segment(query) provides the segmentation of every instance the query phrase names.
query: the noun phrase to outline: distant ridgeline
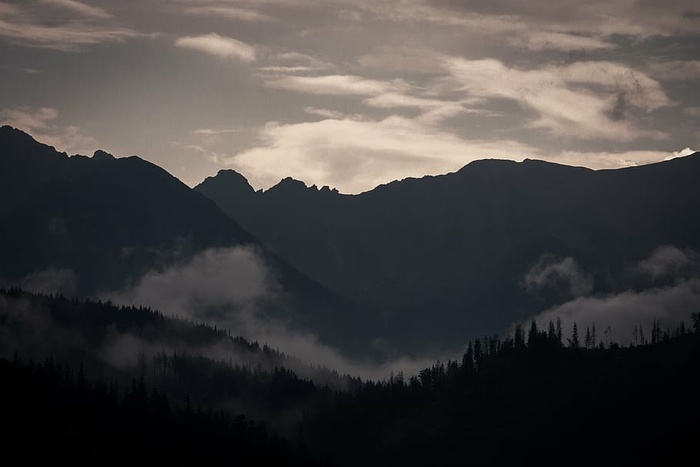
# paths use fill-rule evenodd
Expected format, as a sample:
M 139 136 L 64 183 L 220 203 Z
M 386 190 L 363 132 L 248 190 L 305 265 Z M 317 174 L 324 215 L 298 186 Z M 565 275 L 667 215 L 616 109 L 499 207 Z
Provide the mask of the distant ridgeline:
M 237 452 L 242 463 L 263 462 L 311 465 L 321 459 L 328 465 L 461 465 L 467 462 L 586 465 L 604 458 L 606 463 L 646 465 L 694 459 L 700 428 L 700 314 L 692 313 L 692 324 L 667 331 L 654 326 L 649 339 L 628 347 L 596 341 L 590 328 L 581 342 L 576 329 L 568 340 L 554 321 L 543 331 L 533 322 L 526 332 L 520 325 L 510 337 L 495 336 L 474 340 L 461 360 L 438 363 L 414 376 L 394 375 L 382 382 L 363 382 L 308 367 L 284 355 L 207 326 L 169 318 L 148 309 L 30 294 L 14 289 L 0 292 L 0 343 L 4 357 L 0 362 L 0 403 L 5 422 L 14 425 L 7 453 L 27 441 L 54 447 L 53 460 L 76 456 L 76 448 L 92 461 L 112 445 L 124 446 L 115 459 L 141 450 L 155 459 L 196 459 L 217 464 L 226 453 Z M 296 372 L 308 372 L 315 381 L 297 376 Z M 270 429 L 248 419 L 266 421 Z
M 454 173 L 393 182 L 358 195 L 343 195 L 329 189 L 318 189 L 288 178 L 266 191 L 255 191 L 241 174 L 225 169 L 194 188 L 216 202 L 223 211 L 302 272 L 348 298 L 365 305 L 358 318 L 406 350 L 463 344 L 465 334 L 471 337 L 502 330 L 537 313 L 585 294 L 598 295 L 675 284 L 677 274 L 692 265 L 696 278 L 700 271 L 697 255 L 700 251 L 700 153 L 646 166 L 597 171 L 539 161 L 482 160 L 473 162 Z M 658 258 L 663 263 L 651 270 L 638 267 L 659 248 L 669 245 L 695 256 L 691 261 L 672 257 Z

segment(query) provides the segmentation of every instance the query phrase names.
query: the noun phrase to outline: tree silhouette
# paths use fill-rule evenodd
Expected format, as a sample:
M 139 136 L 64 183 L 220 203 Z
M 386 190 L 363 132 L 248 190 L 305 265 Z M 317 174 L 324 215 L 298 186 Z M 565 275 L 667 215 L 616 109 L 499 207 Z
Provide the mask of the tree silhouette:
M 573 349 L 579 349 L 580 347 L 580 343 L 579 339 L 577 323 L 575 322 L 573 323 L 572 334 L 572 338 L 568 340 L 569 344 L 569 347 Z
M 557 339 L 560 345 L 562 345 L 563 341 L 562 326 L 560 317 L 556 317 L 556 333 Z

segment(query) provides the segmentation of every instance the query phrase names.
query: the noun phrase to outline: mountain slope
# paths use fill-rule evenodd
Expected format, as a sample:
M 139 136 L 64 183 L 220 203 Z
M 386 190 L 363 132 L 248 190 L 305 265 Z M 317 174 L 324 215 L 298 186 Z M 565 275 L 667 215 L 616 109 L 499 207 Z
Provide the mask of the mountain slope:
M 342 195 L 328 189 L 307 188 L 304 184 L 287 178 L 266 192 L 255 192 L 240 175 L 225 170 L 194 188 L 217 202 L 226 213 L 305 273 L 346 296 L 381 309 L 384 326 L 396 339 L 408 343 L 457 343 L 465 337 L 502 329 L 512 322 L 573 297 L 571 283 L 549 284 L 541 290 L 527 291 L 523 284 L 524 276 L 538 265 L 556 264 L 571 256 L 591 292 L 604 293 L 639 285 L 632 269 L 657 247 L 668 244 L 700 251 L 700 219 L 696 214 L 700 192 L 700 153 L 688 157 L 636 168 L 597 171 L 530 160 L 521 163 L 499 160 L 476 161 L 453 174 L 394 182 L 359 195 Z
M 226 215 L 210 200 L 191 189 L 162 169 L 135 156 L 116 159 L 100 151 L 92 158 L 81 156 L 69 157 L 33 140 L 30 136 L 5 125 L 0 131 L 0 197 L 3 201 L 0 218 L 0 284 L 22 284 L 31 281 L 47 282 L 60 292 L 84 295 L 119 290 L 132 284 L 147 271 L 162 271 L 175 264 L 182 264 L 207 248 L 251 247 L 284 290 L 283 298 L 269 306 L 275 314 L 299 326 L 320 333 L 323 338 L 340 341 L 342 336 L 331 324 L 336 320 L 351 326 L 350 305 L 327 289 L 312 281 L 270 252 L 257 240 Z

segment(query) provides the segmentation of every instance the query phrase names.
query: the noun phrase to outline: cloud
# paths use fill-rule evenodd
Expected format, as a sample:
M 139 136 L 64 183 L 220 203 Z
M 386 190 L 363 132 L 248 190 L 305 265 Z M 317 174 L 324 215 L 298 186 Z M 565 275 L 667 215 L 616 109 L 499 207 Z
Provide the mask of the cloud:
M 19 355 L 24 359 L 33 359 L 40 362 L 49 356 L 56 359 L 67 361 L 86 349 L 88 345 L 84 336 L 53 319 L 47 307 L 36 301 L 23 296 L 13 297 L 6 295 L 0 295 L 0 320 L 3 324 L 0 328 L 0 356 L 12 359 L 14 354 Z M 61 290 L 36 290 L 43 293 L 61 293 Z
M 222 134 L 233 133 L 239 132 L 241 130 L 239 129 L 232 128 L 222 129 L 199 128 L 191 132 L 196 135 L 211 136 Z
M 0 109 L 0 125 L 9 125 L 25 131 L 32 134 L 34 138 L 61 151 L 82 153 L 86 154 L 92 153 L 97 145 L 95 140 L 86 134 L 80 127 L 73 125 L 63 126 L 55 123 L 59 116 L 58 112 L 55 108 L 45 107 L 34 109 L 27 107 L 16 109 Z
M 553 290 L 564 293 L 570 297 L 576 297 L 588 294 L 592 291 L 592 282 L 591 278 L 584 274 L 574 259 L 569 257 L 559 260 L 555 257 L 551 255 L 544 255 L 538 261 L 523 277 L 523 287 L 530 293 L 536 294 L 549 290 Z
M 364 99 L 363 103 L 371 107 L 390 109 L 399 108 L 416 108 L 423 112 L 416 120 L 426 123 L 437 124 L 449 118 L 454 117 L 464 112 L 478 112 L 473 110 L 469 110 L 463 105 L 470 101 L 449 101 L 411 96 L 406 94 L 402 94 L 391 92 Z
M 78 51 L 84 46 L 103 43 L 120 42 L 143 35 L 131 29 L 94 24 L 94 21 L 110 18 L 109 14 L 101 9 L 71 0 L 49 0 L 50 3 L 68 10 L 81 13 L 83 20 L 77 20 L 73 19 L 62 21 L 47 14 L 46 9 L 33 5 L 34 1 L 20 7 L 0 3 L 0 38 L 4 37 L 19 45 L 67 51 Z
M 375 95 L 389 92 L 398 89 L 406 88 L 406 84 L 399 80 L 392 82 L 388 82 L 372 80 L 350 75 L 328 75 L 326 76 L 287 76 L 282 78 L 267 80 L 264 84 L 271 88 L 282 89 L 311 94 L 328 95 Z
M 274 273 L 267 268 L 252 248 L 235 247 L 220 249 L 209 249 L 197 255 L 189 261 L 162 271 L 150 271 L 125 290 L 105 294 L 103 298 L 117 303 L 149 306 L 169 315 L 175 315 L 209 323 L 251 340 L 267 344 L 297 358 L 310 365 L 330 368 L 339 372 L 367 378 L 380 379 L 387 377 L 390 371 L 412 374 L 433 363 L 435 357 L 415 358 L 404 357 L 381 363 L 377 363 L 368 359 L 350 359 L 327 343 L 322 343 L 311 330 L 292 329 L 279 319 L 264 315 L 258 307 L 262 300 L 268 300 L 284 293 L 274 281 Z M 116 366 L 132 366 L 139 352 L 153 353 L 178 347 L 171 343 L 148 343 L 135 336 L 118 335 L 105 347 L 104 358 Z M 230 357 L 230 349 L 194 349 L 198 353 L 211 356 Z
M 85 3 L 74 0 L 41 0 L 42 3 L 66 9 L 91 18 L 109 18 L 113 16 L 103 9 L 92 6 Z
M 226 5 L 228 6 L 207 6 L 191 7 L 183 9 L 183 13 L 190 15 L 207 16 L 218 17 L 231 20 L 248 21 L 273 21 L 275 19 L 254 9 L 236 7 Z
M 317 108 L 308 106 L 303 108 L 304 112 L 310 115 L 317 115 L 325 118 L 334 119 L 343 119 L 345 116 L 345 114 L 341 112 L 323 108 Z
M 649 73 L 658 79 L 662 80 L 685 81 L 696 81 L 700 79 L 700 60 L 675 60 L 673 61 L 667 61 L 653 62 L 648 65 Z
M 637 269 L 640 273 L 648 275 L 653 280 L 668 278 L 682 278 L 688 270 L 698 272 L 698 266 L 700 266 L 700 256 L 691 250 L 683 251 L 672 245 L 665 245 L 655 249 L 648 258 L 640 262 Z
M 671 36 L 681 34 L 696 35 L 692 22 L 683 17 L 685 13 L 693 8 L 693 0 L 677 0 L 661 3 L 652 0 L 635 2 L 624 0 L 594 0 L 584 3 L 573 0 L 560 0 L 554 5 L 548 0 L 533 0 L 526 2 L 515 0 L 503 0 L 488 2 L 473 0 L 428 0 L 427 5 L 409 8 L 412 18 L 418 19 L 421 15 L 425 20 L 451 25 L 466 24 L 480 17 L 486 20 L 506 19 L 526 31 L 548 31 L 573 33 L 591 36 L 604 36 L 625 35 L 641 40 L 656 36 Z
M 7 109 L 0 111 L 0 117 L 2 120 L 3 124 L 9 124 L 21 128 L 25 128 L 31 131 L 36 130 L 44 130 L 49 126 L 51 121 L 55 120 L 58 116 L 58 112 L 55 108 L 43 107 L 33 111 L 29 108 L 15 109 Z
M 569 165 L 586 167 L 594 169 L 613 169 L 636 166 L 660 162 L 666 160 L 676 157 L 691 154 L 686 150 L 673 152 L 671 151 L 654 151 L 633 150 L 629 151 L 609 152 L 595 152 L 565 151 L 545 155 L 543 159 L 553 162 Z
M 409 72 L 425 74 L 442 74 L 443 70 L 439 54 L 432 49 L 421 47 L 397 46 L 382 46 L 375 49 L 370 53 L 361 56 L 357 58 L 358 64 L 365 67 L 402 72 Z
M 523 44 L 530 50 L 536 51 L 549 50 L 569 51 L 588 50 L 599 50 L 612 49 L 617 47 L 613 44 L 597 38 L 550 31 L 538 31 L 526 35 L 524 42 L 522 37 L 513 38 L 510 42 L 513 45 L 523 46 Z
M 194 319 L 205 320 L 211 317 L 210 313 L 218 313 L 217 308 L 230 305 L 240 308 L 253 307 L 257 301 L 272 293 L 275 286 L 253 249 L 239 247 L 226 249 L 213 249 L 205 250 L 184 264 L 172 267 L 164 271 L 151 271 L 140 278 L 133 286 L 126 290 L 105 296 L 119 303 L 150 306 L 170 314 L 190 317 Z
M 258 68 L 258 71 L 266 73 L 280 74 L 283 75 L 309 72 L 313 71 L 317 71 L 319 69 L 309 66 L 267 66 Z
M 548 66 L 537 69 L 524 70 L 510 67 L 496 59 L 469 60 L 453 57 L 445 57 L 444 64 L 461 90 L 472 98 L 480 98 L 488 100 L 503 99 L 514 101 L 526 109 L 536 112 L 538 117 L 529 123 L 528 127 L 545 129 L 555 134 L 578 139 L 608 140 L 626 142 L 641 138 L 661 138 L 666 135 L 658 131 L 645 130 L 635 127 L 636 113 L 647 113 L 659 108 L 672 105 L 659 83 L 638 71 L 623 65 L 609 62 L 579 62 L 563 66 Z
M 434 356 L 418 357 L 412 357 L 404 356 L 382 362 L 378 362 L 368 359 L 353 359 L 345 357 L 337 350 L 331 346 L 320 342 L 314 334 L 296 331 L 291 331 L 278 323 L 251 319 L 246 322 L 243 334 L 250 336 L 272 347 L 283 351 L 298 358 L 309 365 L 330 368 L 340 373 L 372 380 L 381 380 L 387 378 L 391 372 L 396 373 L 400 371 L 408 376 L 416 374 L 424 368 L 433 365 L 438 358 Z
M 634 327 L 641 325 L 649 332 L 654 320 L 658 320 L 662 328 L 675 329 L 681 321 L 688 321 L 692 312 L 696 311 L 700 306 L 700 255 L 690 250 L 681 250 L 672 245 L 663 245 L 651 252 L 649 256 L 638 263 L 634 272 L 650 277 L 653 281 L 652 286 L 644 290 L 628 290 L 600 296 L 581 296 L 538 314 L 535 319 L 541 328 L 546 327 L 548 321 L 560 318 L 568 334 L 576 321 L 579 332 L 595 323 L 600 338 L 604 329 L 611 327 L 612 333 L 609 340 L 626 345 L 634 340 Z
M 334 65 L 311 55 L 292 51 L 278 53 L 272 57 L 273 60 L 284 63 L 289 63 L 304 64 L 316 69 L 325 69 L 334 68 Z
M 562 320 L 562 324 L 568 335 L 575 321 L 580 334 L 587 327 L 596 326 L 599 339 L 603 336 L 603 332 L 608 326 L 612 329 L 611 341 L 627 345 L 634 340 L 634 326 L 643 325 L 649 339 L 652 322 L 658 320 L 662 328 L 675 329 L 681 321 L 685 321 L 687 325 L 692 312 L 700 307 L 700 280 L 696 278 L 673 286 L 654 288 L 640 292 L 628 291 L 618 294 L 599 297 L 581 297 L 541 313 L 535 318 L 540 328 L 545 328 L 550 320 L 554 321 L 558 317 Z
M 323 76 L 286 76 L 265 80 L 266 86 L 273 88 L 318 95 L 369 96 L 361 102 L 370 107 L 382 109 L 419 109 L 422 114 L 418 120 L 427 123 L 436 124 L 464 112 L 477 112 L 473 109 L 468 109 L 464 106 L 471 101 L 465 99 L 456 101 L 422 97 L 409 94 L 414 89 L 403 80 L 397 79 L 390 81 L 384 81 L 374 80 L 352 75 L 327 75 Z M 333 118 L 340 118 L 329 114 Z
M 259 135 L 264 145 L 238 153 L 228 161 L 229 165 L 244 173 L 255 188 L 268 188 L 288 175 L 320 186 L 330 185 L 345 193 L 357 193 L 369 190 L 380 184 L 406 177 L 445 173 L 456 170 L 472 160 L 516 154 L 523 157 L 534 154 L 531 148 L 513 141 L 465 140 L 449 132 L 421 122 L 396 116 L 392 116 L 380 121 L 344 118 L 284 125 L 276 123 L 268 123 Z
M 225 59 L 237 59 L 247 63 L 255 61 L 255 49 L 251 46 L 235 39 L 227 37 L 221 36 L 215 33 L 211 33 L 206 35 L 182 37 L 176 40 L 175 44 L 177 47 L 186 48 L 199 51 Z
M 677 151 L 674 152 L 665 158 L 664 160 L 670 160 L 681 157 L 686 157 L 690 155 L 694 154 L 699 151 L 689 148 L 690 147 Z

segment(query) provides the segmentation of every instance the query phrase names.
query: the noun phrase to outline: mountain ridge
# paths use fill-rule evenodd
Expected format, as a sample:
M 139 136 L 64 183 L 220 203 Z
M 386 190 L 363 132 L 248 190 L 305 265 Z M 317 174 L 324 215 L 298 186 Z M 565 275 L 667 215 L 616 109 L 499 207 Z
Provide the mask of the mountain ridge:
M 474 169 L 478 166 L 497 165 L 501 164 L 510 165 L 554 166 L 593 172 L 605 172 L 634 169 L 651 166 L 655 166 L 676 160 L 691 159 L 695 157 L 700 157 L 700 152 L 695 152 L 687 155 L 675 157 L 661 161 L 638 165 L 610 168 L 593 169 L 585 166 L 571 165 L 542 159 L 526 158 L 520 161 L 510 159 L 492 158 L 478 159 L 470 162 L 455 171 L 442 174 L 428 174 L 421 176 L 411 176 L 380 184 L 369 190 L 358 193 L 340 193 L 336 188 L 326 185 L 320 188 L 316 184 L 309 185 L 302 180 L 289 176 L 282 179 L 277 183 L 266 189 L 254 189 L 244 174 L 234 169 L 219 169 L 215 175 L 208 176 L 194 188 L 221 177 L 238 178 L 248 186 L 252 192 L 266 192 L 276 188 L 281 184 L 285 186 L 301 186 L 312 191 L 329 191 L 344 196 L 360 196 L 386 186 L 404 182 L 416 180 L 433 179 L 451 175 Z
M 397 342 L 421 342 L 428 334 L 435 345 L 448 341 L 456 344 L 466 328 L 471 336 L 499 330 L 571 298 L 563 288 L 539 294 L 526 291 L 522 281 L 543 261 L 561 262 L 570 257 L 578 270 L 592 285 L 591 294 L 607 294 L 637 286 L 630 270 L 664 244 L 700 252 L 700 224 L 692 209 L 700 194 L 696 181 L 700 174 L 700 153 L 651 165 L 600 171 L 540 161 L 485 160 L 473 162 L 454 173 L 400 180 L 357 195 L 324 195 L 316 188 L 301 189 L 303 182 L 285 182 L 282 187 L 300 187 L 292 190 L 278 188 L 235 195 L 227 192 L 224 182 L 214 187 L 215 176 L 195 187 L 301 271 L 343 295 L 374 309 L 385 329 L 394 329 Z

